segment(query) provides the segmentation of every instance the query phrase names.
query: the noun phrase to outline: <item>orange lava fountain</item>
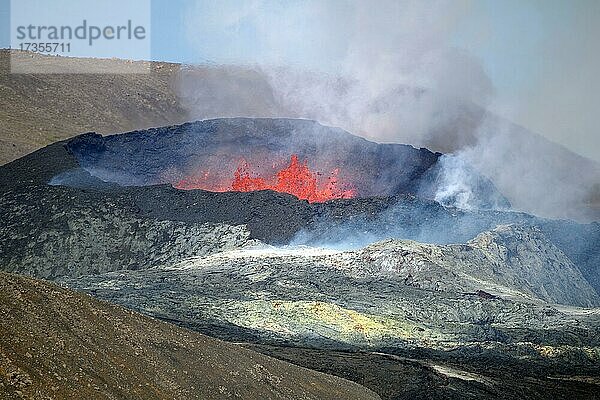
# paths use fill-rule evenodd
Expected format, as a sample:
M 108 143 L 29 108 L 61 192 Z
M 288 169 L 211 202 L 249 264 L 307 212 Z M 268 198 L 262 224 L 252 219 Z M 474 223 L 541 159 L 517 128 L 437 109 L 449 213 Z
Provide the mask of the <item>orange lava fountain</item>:
M 221 192 L 228 191 L 250 192 L 260 190 L 271 190 L 291 194 L 300 199 L 307 200 L 312 203 L 324 202 L 332 199 L 351 198 L 355 197 L 355 190 L 351 188 L 343 188 L 339 185 L 338 178 L 339 169 L 334 169 L 323 183 L 318 181 L 319 173 L 312 172 L 309 168 L 307 161 L 300 162 L 297 155 L 292 155 L 289 165 L 277 172 L 275 176 L 268 179 L 261 177 L 252 177 L 247 162 L 241 162 L 234 173 L 233 182 L 229 185 L 208 183 L 209 171 L 193 177 L 188 177 L 179 181 L 174 185 L 176 188 L 188 190 L 193 189 L 201 189 Z

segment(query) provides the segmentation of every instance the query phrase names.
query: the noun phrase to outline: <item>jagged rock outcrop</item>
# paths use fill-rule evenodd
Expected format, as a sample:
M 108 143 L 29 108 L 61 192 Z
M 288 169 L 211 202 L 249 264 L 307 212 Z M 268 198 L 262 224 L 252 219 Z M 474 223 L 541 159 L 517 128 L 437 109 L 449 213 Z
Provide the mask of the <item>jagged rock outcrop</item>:
M 481 264 L 474 257 L 467 261 L 467 273 L 511 288 L 531 294 L 547 302 L 588 307 L 595 307 L 600 306 L 600 297 L 578 269 L 565 254 L 549 241 L 545 235 L 537 228 L 508 226 L 501 226 L 491 231 L 480 234 L 474 239 L 468 242 L 471 247 L 480 251 L 486 262 Z M 482 267 L 488 265 L 492 266 L 487 271 Z
M 87 291 L 99 297 L 152 315 L 234 340 L 240 340 L 248 334 L 263 341 L 292 342 L 299 345 L 332 344 L 354 347 L 423 347 L 445 349 L 481 342 L 517 344 L 524 341 L 551 346 L 586 344 L 597 359 L 600 344 L 594 334 L 600 321 L 599 313 L 549 304 L 562 301 L 564 292 L 571 292 L 568 302 L 587 305 L 598 304 L 598 296 L 568 259 L 536 230 L 518 227 L 502 227 L 484 234 L 466 245 L 429 245 L 408 241 L 390 241 L 374 244 L 361 250 L 344 252 L 310 248 L 260 248 L 230 251 L 149 270 L 123 273 L 119 272 L 61 280 L 65 285 Z M 524 275 L 522 271 L 531 260 L 551 268 L 547 278 L 544 273 Z M 523 242 L 523 249 L 516 250 L 507 266 L 495 264 L 499 256 L 506 255 L 514 241 Z M 527 246 L 539 246 L 537 258 L 527 258 Z M 548 280 L 561 281 L 562 288 L 555 292 Z M 171 293 L 171 287 L 178 287 L 177 293 Z M 169 290 L 169 297 L 161 295 Z
M 150 268 L 195 256 L 208 255 L 228 249 L 235 249 L 258 242 L 249 238 L 250 232 L 243 226 L 233 226 L 225 224 L 195 223 L 141 218 L 118 207 L 109 201 L 99 202 L 93 207 L 81 207 L 74 204 L 70 207 L 52 207 L 45 209 L 43 203 L 25 205 L 27 194 L 22 194 L 22 204 L 14 204 L 11 212 L 5 215 L 4 222 L 0 229 L 2 270 L 50 279 L 65 275 L 74 276 L 126 269 L 133 270 Z M 34 215 L 41 219 L 32 224 L 26 217 Z
M 473 292 L 484 288 L 492 293 L 501 293 L 504 297 L 509 296 L 534 297 L 550 303 L 566 304 L 587 307 L 600 306 L 600 297 L 587 281 L 580 271 L 567 256 L 548 240 L 539 229 L 525 226 L 503 225 L 491 231 L 482 233 L 465 245 L 435 245 L 406 241 L 392 240 L 371 245 L 359 252 L 358 258 L 364 260 L 363 264 L 353 260 L 348 262 L 348 267 L 358 276 L 376 275 L 381 276 L 394 276 L 402 278 L 412 286 L 432 290 L 439 290 L 456 292 L 465 291 Z

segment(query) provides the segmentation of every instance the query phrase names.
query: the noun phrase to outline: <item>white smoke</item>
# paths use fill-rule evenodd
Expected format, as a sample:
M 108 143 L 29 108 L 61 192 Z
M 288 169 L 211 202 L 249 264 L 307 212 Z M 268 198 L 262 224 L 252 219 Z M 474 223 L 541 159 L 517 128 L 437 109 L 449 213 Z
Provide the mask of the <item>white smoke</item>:
M 449 206 L 464 209 L 471 209 L 476 208 L 477 199 L 474 192 L 473 174 L 468 173 L 468 167 L 464 159 L 459 156 L 451 155 L 445 155 L 440 158 L 442 169 L 439 178 L 439 188 L 434 196 L 434 200 L 445 206 Z
M 197 2 L 186 18 L 186 25 L 191 41 L 203 58 L 219 65 L 242 65 L 239 78 L 231 70 L 221 78 L 226 92 L 236 86 L 242 94 L 239 99 L 231 99 L 230 107 L 253 115 L 274 116 L 278 113 L 315 119 L 325 124 L 337 126 L 378 141 L 390 142 L 403 141 L 425 146 L 428 134 L 460 116 L 457 100 L 487 106 L 493 93 L 492 84 L 478 61 L 464 50 L 454 48 L 450 42 L 451 35 L 469 8 L 468 1 L 435 0 L 426 2 L 416 1 L 379 0 L 376 7 L 369 0 L 331 1 L 309 0 L 283 4 L 277 1 L 255 0 L 250 2 L 223 1 L 216 5 L 205 2 Z M 252 74 L 258 79 L 256 87 L 249 88 L 247 78 Z M 186 83 L 180 85 L 186 98 L 193 96 Z M 204 42 L 203 37 L 211 37 L 212 43 Z M 197 110 L 191 109 L 194 116 L 202 116 Z M 272 93 L 265 93 L 265 81 Z
M 517 209 L 543 216 L 582 219 L 600 219 L 600 209 L 589 210 L 590 190 L 600 182 L 600 166 L 542 138 L 492 115 L 485 110 L 494 102 L 494 88 L 481 63 L 466 50 L 455 48 L 449 40 L 471 7 L 469 1 L 413 1 L 381 0 L 375 5 L 369 0 L 329 1 L 309 0 L 289 3 L 267 0 L 242 2 L 226 0 L 218 3 L 199 2 L 189 10 L 185 21 L 189 37 L 203 60 L 208 60 L 213 64 L 184 69 L 176 80 L 176 87 L 191 120 L 232 116 L 265 117 L 295 117 L 313 119 L 327 125 L 337 126 L 375 141 L 406 143 L 456 155 L 443 159 L 446 168 L 440 178 L 447 184 L 437 195 L 441 202 L 460 207 L 470 207 L 473 202 L 470 175 L 462 170 L 467 163 L 492 180 Z M 214 38 L 210 43 L 203 41 L 204 36 Z

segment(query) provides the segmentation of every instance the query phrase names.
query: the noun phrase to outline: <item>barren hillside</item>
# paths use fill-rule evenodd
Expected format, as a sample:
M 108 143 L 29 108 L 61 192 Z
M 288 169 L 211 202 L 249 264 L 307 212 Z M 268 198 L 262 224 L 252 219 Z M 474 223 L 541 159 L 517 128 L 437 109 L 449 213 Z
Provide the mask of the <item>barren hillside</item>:
M 377 395 L 354 383 L 282 362 L 240 347 L 158 321 L 94 299 L 88 296 L 60 288 L 53 284 L 0 272 L 0 399 L 30 398 L 83 399 L 219 399 L 223 398 L 272 399 L 378 399 Z

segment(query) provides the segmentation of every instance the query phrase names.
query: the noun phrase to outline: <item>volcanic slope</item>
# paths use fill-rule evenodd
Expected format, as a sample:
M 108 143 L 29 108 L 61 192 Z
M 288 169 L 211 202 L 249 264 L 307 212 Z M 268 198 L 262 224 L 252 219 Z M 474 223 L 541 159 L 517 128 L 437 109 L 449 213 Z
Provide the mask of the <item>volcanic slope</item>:
M 389 149 L 413 157 L 401 162 L 423 171 L 435 160 L 435 153 L 406 146 L 380 147 L 339 130 L 327 128 L 310 121 L 225 119 L 122 135 L 104 139 L 94 135 L 84 135 L 66 143 L 58 142 L 0 168 L 0 240 L 0 266 L 3 270 L 52 279 L 64 275 L 72 276 L 123 269 L 142 269 L 242 246 L 257 240 L 271 244 L 299 243 L 313 245 L 326 244 L 362 246 L 385 238 L 400 238 L 432 243 L 463 243 L 501 224 L 521 224 L 535 226 L 573 262 L 596 291 L 600 291 L 600 250 L 600 223 L 580 224 L 567 221 L 541 219 L 522 213 L 488 210 L 460 210 L 410 195 L 347 199 L 311 204 L 287 194 L 268 191 L 214 193 L 201 190 L 178 190 L 168 185 L 125 187 L 101 181 L 82 168 L 85 164 L 111 166 L 106 160 L 115 160 L 114 171 L 153 177 L 169 166 L 164 162 L 183 159 L 162 155 L 160 149 L 182 152 L 177 143 L 189 142 L 199 144 L 187 148 L 184 160 L 195 157 L 194 149 L 206 141 L 209 132 L 226 131 L 233 142 L 250 129 L 255 139 L 281 141 L 277 135 L 269 136 L 264 132 L 279 132 L 286 138 L 294 138 L 293 130 L 314 129 L 314 140 L 325 141 L 319 134 L 331 134 L 345 145 L 351 142 L 370 150 L 363 153 L 364 162 L 375 165 L 377 160 L 389 159 Z M 414 186 L 420 181 L 430 182 L 425 173 L 405 177 Z M 48 185 L 58 176 L 71 180 L 71 186 Z M 142 149 L 136 146 L 138 136 Z M 80 152 L 82 160 L 72 153 Z
M 87 399 L 220 399 L 233 398 L 258 399 L 378 399 L 376 394 L 354 383 L 292 365 L 249 350 L 134 313 L 129 311 L 59 287 L 53 284 L 0 272 L 0 399 L 26 398 Z
M 214 193 L 201 190 L 178 190 L 169 185 L 121 186 L 95 178 L 85 168 L 112 168 L 112 172 L 121 178 L 126 175 L 151 185 L 173 163 L 195 167 L 194 160 L 208 158 L 204 146 L 210 141 L 212 150 L 220 149 L 213 133 L 228 139 L 224 148 L 241 150 L 237 139 L 246 137 L 249 145 L 258 142 L 264 148 L 281 146 L 298 138 L 297 132 L 310 130 L 313 134 L 301 142 L 308 154 L 326 159 L 314 149 L 317 143 L 334 143 L 345 153 L 343 167 L 358 169 L 357 165 L 367 166 L 370 172 L 362 173 L 367 188 L 374 179 L 379 187 L 390 178 L 396 179 L 397 191 L 403 193 L 409 188 L 436 185 L 430 179 L 437 155 L 426 150 L 400 145 L 381 146 L 353 136 L 340 130 L 324 127 L 312 121 L 259 119 L 222 119 L 102 138 L 93 134 L 83 135 L 71 141 L 56 143 L 13 162 L 0 167 L 0 217 L 4 223 L 0 227 L 0 266 L 3 270 L 52 279 L 64 275 L 73 276 L 111 270 L 147 268 L 245 245 L 257 240 L 271 244 L 321 244 L 362 246 L 386 238 L 400 238 L 432 243 L 463 243 L 501 224 L 521 224 L 535 226 L 573 262 L 596 291 L 600 291 L 600 223 L 580 224 L 567 221 L 541 219 L 522 213 L 488 210 L 460 210 L 408 194 L 380 197 L 346 199 L 310 204 L 287 194 L 268 191 Z M 379 162 L 390 161 L 395 155 L 403 159 L 391 165 L 406 172 L 400 178 L 388 172 L 388 178 L 378 181 L 383 175 L 374 170 Z M 499 195 L 490 185 L 481 192 L 484 200 Z M 62 180 L 62 187 L 48 184 Z
M 400 144 L 381 144 L 369 141 L 337 128 L 328 127 L 310 120 L 277 118 L 221 118 L 104 137 L 91 134 L 82 135 L 68 141 L 67 148 L 76 158 L 79 165 L 93 176 L 107 182 L 138 186 L 167 183 L 179 187 L 217 191 L 231 190 L 236 170 L 242 163 L 248 163 L 251 176 L 269 176 L 296 157 L 306 162 L 315 173 L 324 175 L 321 180 L 335 179 L 340 189 L 347 189 L 359 197 L 386 196 L 402 193 L 418 194 L 428 198 L 435 197 L 442 172 L 439 160 L 441 154 Z M 472 185 L 472 205 L 481 208 L 508 208 L 510 204 L 485 177 L 466 167 L 463 172 Z M 60 175 L 52 182 L 80 186 L 78 176 L 73 177 L 73 170 L 64 175 Z

